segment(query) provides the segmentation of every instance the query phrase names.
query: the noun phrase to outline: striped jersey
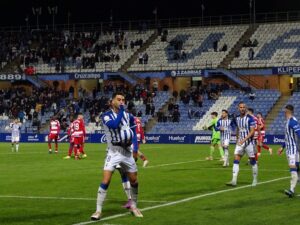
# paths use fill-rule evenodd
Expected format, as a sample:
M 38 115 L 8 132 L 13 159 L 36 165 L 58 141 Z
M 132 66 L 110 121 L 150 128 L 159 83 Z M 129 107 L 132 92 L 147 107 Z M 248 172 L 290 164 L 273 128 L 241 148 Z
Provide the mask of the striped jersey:
M 116 144 L 131 144 L 133 139 L 135 136 L 135 130 L 136 128 L 134 119 L 133 115 L 126 112 L 122 110 L 120 110 L 118 114 L 116 113 L 111 109 L 110 110 L 106 112 L 101 115 L 107 140 L 108 148 L 112 148 Z
M 238 129 L 238 142 L 241 141 L 248 136 L 251 130 L 251 128 L 255 128 L 256 127 L 256 123 L 252 116 L 251 116 L 247 114 L 248 115 L 246 115 L 242 117 L 240 115 L 236 117 L 235 122 Z M 247 140 L 246 139 L 245 145 L 249 145 L 251 142 L 253 145 L 253 135 L 252 137 Z
M 60 130 L 60 122 L 57 120 L 51 120 L 50 123 L 50 134 L 59 134 Z
M 225 119 L 220 118 L 217 123 L 216 128 L 216 130 L 219 130 L 221 134 L 221 140 L 230 140 L 231 136 L 231 133 L 234 126 L 233 123 L 234 122 L 230 119 L 229 118 Z M 223 130 L 220 129 L 223 128 Z
M 21 123 L 12 123 L 10 124 L 11 132 L 12 132 L 11 135 L 13 137 L 20 137 L 20 135 Z
M 300 137 L 300 126 L 296 118 L 295 117 L 291 117 L 291 118 L 287 120 L 285 128 L 285 144 L 286 150 L 288 155 L 292 154 L 296 154 L 297 148 L 297 142 Z

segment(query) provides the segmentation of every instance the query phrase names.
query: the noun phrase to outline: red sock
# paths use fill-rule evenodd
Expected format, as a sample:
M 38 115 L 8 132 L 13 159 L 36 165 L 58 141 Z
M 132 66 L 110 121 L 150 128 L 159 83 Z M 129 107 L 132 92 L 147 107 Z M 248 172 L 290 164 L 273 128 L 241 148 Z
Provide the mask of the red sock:
M 48 149 L 51 149 L 51 142 L 48 142 Z
M 270 148 L 268 145 L 264 144 L 263 143 L 262 147 L 267 150 L 271 149 Z
M 261 153 L 261 146 L 259 144 L 257 147 L 258 153 Z
M 140 157 L 141 160 L 144 161 L 148 159 L 142 154 Z
M 80 145 L 79 151 L 81 154 L 85 154 L 84 150 L 83 149 L 83 145 Z
M 58 143 L 56 141 L 55 146 L 55 151 L 58 151 Z
M 73 144 L 70 144 L 69 149 L 68 155 L 71 156 L 72 154 L 73 148 Z
M 255 160 L 258 161 L 258 155 L 259 154 L 255 153 Z

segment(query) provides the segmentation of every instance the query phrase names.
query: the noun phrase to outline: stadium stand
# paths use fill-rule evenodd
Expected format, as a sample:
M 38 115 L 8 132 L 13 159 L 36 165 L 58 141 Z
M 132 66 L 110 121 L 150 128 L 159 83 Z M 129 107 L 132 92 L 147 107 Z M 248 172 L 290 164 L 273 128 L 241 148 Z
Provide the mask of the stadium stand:
M 165 70 L 188 69 L 198 69 L 210 67 L 217 67 L 235 44 L 247 29 L 247 26 L 224 26 L 220 27 L 191 28 L 169 29 L 166 42 L 162 40 L 160 35 L 146 51 L 149 56 L 148 64 L 141 64 L 137 59 L 129 69 L 129 71 L 145 71 Z
M 244 43 L 244 46 L 240 52 L 239 57 L 234 58 L 231 64 L 231 68 L 258 68 L 267 67 L 286 66 L 290 66 L 299 65 L 300 61 L 300 52 L 299 48 L 300 34 L 300 23 L 278 23 L 274 24 L 264 24 L 260 25 L 248 41 L 248 42 Z M 250 59 L 252 49 L 253 51 L 253 59 Z
M 297 118 L 299 118 L 300 114 L 300 100 L 299 102 L 300 96 L 300 92 L 295 92 L 289 99 L 277 116 L 276 118 L 267 130 L 268 130 L 268 133 L 275 134 L 282 134 L 284 129 L 285 129 L 286 121 L 284 113 L 284 109 L 285 105 L 290 104 L 292 104 L 293 105 L 295 109 L 294 116 Z
M 22 63 L 21 67 L 24 71 L 28 65 L 34 66 L 36 73 L 53 73 L 76 72 L 114 71 L 118 71 L 123 64 L 132 56 L 153 33 L 154 31 L 149 30 L 149 31 L 142 33 L 138 33 L 135 31 L 114 32 L 105 34 L 101 34 L 97 32 L 77 33 L 62 32 L 54 33 L 38 33 L 39 41 L 35 41 L 35 47 L 31 47 L 31 49 L 22 54 Z
M 280 96 L 279 91 L 275 90 L 256 90 L 254 99 L 250 100 L 249 93 L 239 90 L 224 90 L 218 100 L 209 100 L 206 95 L 202 108 L 196 107 L 191 104 L 187 105 L 181 102 L 177 102 L 179 109 L 181 117 L 178 123 L 169 121 L 156 123 L 158 124 L 153 127 L 150 133 L 158 133 L 189 134 L 206 133 L 210 133 L 203 129 L 203 126 L 209 124 L 211 112 L 216 111 L 220 116 L 222 108 L 228 109 L 230 114 L 237 114 L 237 104 L 242 101 L 246 103 L 249 107 L 253 107 L 255 109 L 255 113 L 260 112 L 265 116 L 266 116 L 276 102 Z M 198 112 L 196 116 L 191 117 L 189 114 L 191 111 Z

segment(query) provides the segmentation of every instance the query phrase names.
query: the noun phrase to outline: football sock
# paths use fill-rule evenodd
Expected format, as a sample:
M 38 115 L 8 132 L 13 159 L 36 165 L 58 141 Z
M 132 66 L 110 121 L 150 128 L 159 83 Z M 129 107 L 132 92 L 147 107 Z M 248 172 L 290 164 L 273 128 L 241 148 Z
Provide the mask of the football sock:
M 70 157 L 72 154 L 72 153 L 74 146 L 73 144 L 70 144 L 68 154 Z
M 137 207 L 138 191 L 138 184 L 137 182 L 133 184 L 131 184 L 131 191 L 132 203 L 133 207 Z
M 16 144 L 16 150 L 18 153 L 19 148 L 19 144 Z
M 126 182 L 122 182 L 122 185 L 125 193 L 129 201 L 131 198 L 131 186 L 129 181 L 127 180 Z
M 58 143 L 55 143 L 55 151 L 58 151 Z
M 294 191 L 294 190 L 296 186 L 298 179 L 298 175 L 296 170 L 297 170 L 296 168 L 292 168 L 290 169 L 291 175 L 290 189 L 293 193 Z
M 52 148 L 50 141 L 48 144 L 48 149 L 51 150 Z
M 101 185 L 99 187 L 97 197 L 96 211 L 102 212 L 102 207 L 107 194 L 107 192 L 108 184 L 105 184 L 101 183 Z
M 214 146 L 210 146 L 210 157 L 213 157 L 214 150 Z
M 259 144 L 257 147 L 258 153 L 261 153 L 261 146 Z
M 237 179 L 239 171 L 239 160 L 234 160 L 233 169 L 233 175 L 232 182 L 235 183 L 237 182 Z
M 263 143 L 262 147 L 267 150 L 271 149 L 270 148 L 268 145 L 264 144 Z
M 223 148 L 224 150 L 224 161 L 226 164 L 229 163 L 229 150 L 227 146 Z
M 252 168 L 253 180 L 257 180 L 258 171 L 258 167 L 255 159 L 250 159 L 250 163 L 252 166 Z
M 219 148 L 219 152 L 222 159 L 224 156 L 224 151 L 222 147 L 221 146 L 217 147 Z

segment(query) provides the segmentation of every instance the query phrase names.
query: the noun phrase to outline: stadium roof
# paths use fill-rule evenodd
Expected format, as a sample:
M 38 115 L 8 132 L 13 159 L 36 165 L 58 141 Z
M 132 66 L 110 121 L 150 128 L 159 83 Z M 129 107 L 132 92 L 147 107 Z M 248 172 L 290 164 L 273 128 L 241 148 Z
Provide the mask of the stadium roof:
M 167 1 L 153 0 L 149 1 L 135 0 L 124 0 L 104 1 L 88 0 L 82 1 L 66 0 L 62 1 L 56 0 L 45 0 L 41 1 L 35 0 L 26 0 L 22 1 L 13 0 L 7 1 L 0 1 L 0 26 L 19 25 L 26 25 L 25 17 L 28 17 L 29 23 L 32 24 L 36 23 L 36 17 L 32 12 L 32 7 L 42 7 L 42 14 L 39 19 L 41 24 L 52 24 L 52 17 L 49 13 L 47 7 L 58 6 L 58 13 L 55 19 L 57 23 L 67 23 L 68 13 L 70 11 L 70 23 L 109 21 L 111 14 L 114 20 L 132 20 L 153 19 L 155 15 L 153 13 L 157 8 L 157 14 L 159 18 L 194 17 L 200 17 L 203 9 L 205 16 L 211 16 L 231 14 L 245 14 L 249 13 L 250 2 L 254 6 L 254 0 L 229 0 L 225 1 L 215 0 L 200 0 L 198 1 L 186 0 L 181 3 L 174 1 Z M 290 0 L 262 0 L 256 2 L 256 12 L 291 11 L 300 10 L 300 1 Z M 202 2 L 204 7 L 201 7 Z

